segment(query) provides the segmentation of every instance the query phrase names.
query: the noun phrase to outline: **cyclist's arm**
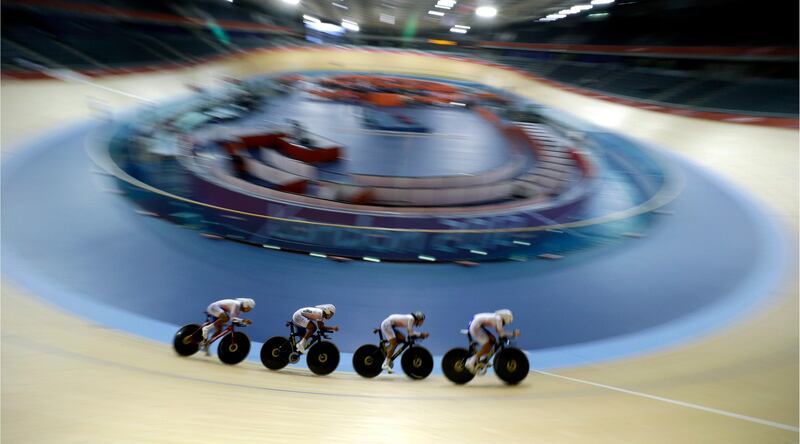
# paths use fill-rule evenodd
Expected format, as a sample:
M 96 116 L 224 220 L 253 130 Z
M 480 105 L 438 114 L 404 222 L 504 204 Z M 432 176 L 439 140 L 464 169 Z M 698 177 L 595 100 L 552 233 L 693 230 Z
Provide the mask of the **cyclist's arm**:
M 495 323 L 495 327 L 499 337 L 505 337 L 506 333 L 503 327 L 503 324 L 501 318 L 500 320 L 498 315 L 498 318 Z
M 414 336 L 418 334 L 416 333 L 415 332 L 413 326 L 413 321 L 408 321 L 407 326 L 408 335 L 410 336 Z
M 338 327 L 334 326 L 327 326 L 325 325 L 323 320 L 321 319 L 320 320 L 316 320 L 312 321 L 315 322 L 318 328 L 323 331 L 334 331 L 338 330 Z

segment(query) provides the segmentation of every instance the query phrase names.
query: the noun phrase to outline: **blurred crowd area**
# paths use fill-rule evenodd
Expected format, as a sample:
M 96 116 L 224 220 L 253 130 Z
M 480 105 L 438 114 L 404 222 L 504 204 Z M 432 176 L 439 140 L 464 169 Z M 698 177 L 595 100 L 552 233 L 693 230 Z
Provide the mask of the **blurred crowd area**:
M 601 14 L 550 23 L 528 21 L 485 26 L 467 34 L 454 34 L 432 28 L 420 29 L 411 34 L 385 26 L 363 23 L 358 31 L 327 33 L 304 22 L 303 8 L 288 8 L 277 1 L 176 0 L 168 2 L 132 0 L 7 0 L 2 3 L 2 68 L 4 76 L 34 77 L 44 71 L 63 68 L 99 74 L 126 69 L 184 66 L 231 54 L 267 48 L 319 44 L 372 46 L 437 51 L 505 64 L 560 83 L 614 96 L 687 109 L 794 118 L 798 113 L 797 3 L 787 2 L 778 8 L 763 8 L 738 0 L 618 1 Z

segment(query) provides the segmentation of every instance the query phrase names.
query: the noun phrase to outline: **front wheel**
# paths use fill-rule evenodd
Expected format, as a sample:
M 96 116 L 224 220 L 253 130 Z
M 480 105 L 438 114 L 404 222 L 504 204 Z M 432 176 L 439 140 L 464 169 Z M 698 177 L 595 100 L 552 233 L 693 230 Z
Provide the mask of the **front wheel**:
M 474 378 L 474 374 L 469 371 L 465 366 L 466 361 L 469 356 L 469 352 L 465 349 L 461 348 L 455 348 L 447 352 L 442 359 L 442 371 L 449 380 L 457 384 L 465 384 Z
M 251 345 L 248 336 L 241 332 L 233 332 L 222 338 L 218 347 L 218 354 L 219 358 L 223 363 L 231 365 L 237 364 L 246 358 L 249 353 Z
M 285 367 L 289 362 L 289 357 L 292 351 L 292 348 L 290 342 L 286 337 L 276 336 L 267 340 L 263 345 L 260 352 L 261 363 L 267 368 L 271 370 L 278 370 Z
M 401 364 L 406 375 L 413 379 L 424 379 L 432 372 L 433 366 L 433 357 L 427 349 L 419 346 L 413 346 L 405 351 L 401 359 Z
M 505 348 L 495 356 L 493 365 L 495 369 L 495 372 L 500 379 L 509 384 L 517 384 L 523 380 L 528 375 L 529 369 L 529 362 L 527 356 L 520 350 L 516 348 Z
M 307 365 L 312 372 L 318 375 L 327 375 L 334 371 L 338 365 L 340 358 L 340 354 L 336 345 L 328 341 L 321 341 L 310 348 L 307 354 Z
M 383 351 L 377 346 L 370 344 L 366 344 L 357 349 L 353 356 L 353 366 L 356 372 L 361 376 L 367 378 L 372 378 L 380 374 L 382 370 L 381 364 L 385 358 Z
M 198 351 L 200 342 L 202 341 L 202 331 L 201 326 L 194 324 L 189 324 L 182 327 L 176 334 L 173 341 L 173 346 L 176 352 L 181 356 L 190 356 Z

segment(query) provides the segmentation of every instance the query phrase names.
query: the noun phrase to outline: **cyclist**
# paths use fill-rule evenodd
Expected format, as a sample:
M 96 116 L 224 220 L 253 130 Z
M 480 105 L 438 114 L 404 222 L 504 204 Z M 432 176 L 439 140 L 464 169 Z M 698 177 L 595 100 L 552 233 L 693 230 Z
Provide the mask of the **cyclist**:
M 415 335 L 413 327 L 420 327 L 424 322 L 425 318 L 425 314 L 419 310 L 410 314 L 393 314 L 382 321 L 380 328 L 384 336 L 389 342 L 389 346 L 386 352 L 386 357 L 385 361 L 382 365 L 383 369 L 390 373 L 393 371 L 393 362 L 391 358 L 399 342 L 406 340 L 401 332 L 396 330 L 398 326 L 406 329 L 409 336 Z M 420 338 L 426 338 L 428 335 L 427 331 L 419 334 Z
M 203 327 L 202 332 L 203 340 L 201 344 L 202 349 L 208 354 L 209 333 L 212 327 L 216 329 L 214 337 L 222 331 L 224 326 L 229 320 L 240 321 L 248 325 L 252 322 L 249 320 L 243 320 L 238 317 L 242 312 L 250 312 L 255 306 L 255 301 L 250 298 L 239 298 L 235 299 L 225 299 L 214 302 L 209 305 L 206 310 L 207 314 L 213 322 Z
M 301 340 L 297 345 L 297 351 L 300 353 L 305 353 L 305 348 L 306 342 L 319 327 L 324 331 L 338 331 L 338 326 L 328 327 L 324 325 L 324 321 L 332 318 L 335 313 L 336 307 L 332 304 L 324 304 L 311 307 L 307 307 L 299 309 L 293 314 L 292 321 L 298 328 L 297 332 L 304 335 Z
M 501 309 L 491 313 L 480 313 L 475 315 L 469 325 L 469 332 L 473 340 L 477 342 L 481 347 L 476 354 L 467 359 L 465 366 L 471 373 L 476 374 L 479 360 L 488 354 L 496 342 L 496 338 L 490 333 L 489 328 L 494 328 L 499 336 L 503 337 L 507 336 L 504 327 L 513 322 L 513 315 L 510 309 Z M 510 333 L 513 336 L 519 336 L 520 331 L 517 329 Z

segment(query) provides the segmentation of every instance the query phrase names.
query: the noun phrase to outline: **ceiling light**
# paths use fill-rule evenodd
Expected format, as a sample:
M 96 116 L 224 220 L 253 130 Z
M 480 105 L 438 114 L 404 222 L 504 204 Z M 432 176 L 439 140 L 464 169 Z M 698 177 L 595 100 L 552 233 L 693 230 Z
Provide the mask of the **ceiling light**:
M 551 14 L 547 16 L 547 18 L 552 19 L 560 19 L 566 17 L 566 15 L 560 14 Z
M 304 15 L 302 16 L 305 22 L 318 23 L 322 22 L 319 19 L 312 16 L 306 15 Z
M 481 6 L 476 9 L 476 14 L 480 17 L 490 18 L 493 17 L 497 15 L 497 9 L 493 7 L 489 6 Z
M 430 15 L 440 16 L 444 16 L 446 14 L 443 12 L 433 10 L 429 10 L 428 13 Z
M 332 1 L 332 5 L 339 8 L 347 10 L 350 8 L 347 6 L 339 3 L 333 2 Z M 283 0 L 285 1 L 287 0 Z
M 381 13 L 379 16 L 379 20 L 380 22 L 389 24 L 394 25 L 395 23 L 395 16 L 389 14 Z
M 470 26 L 462 25 L 454 25 L 455 28 L 460 28 L 469 30 L 470 29 L 472 28 Z
M 574 12 L 568 9 L 566 9 L 558 12 L 558 14 L 565 15 L 573 14 Z
M 450 32 L 464 34 L 468 33 L 467 32 L 467 30 L 465 29 L 453 27 L 451 29 L 450 27 Z
M 571 9 L 575 9 L 579 11 L 582 11 L 591 9 L 594 7 L 590 4 L 585 4 L 581 5 L 577 5 L 572 7 Z
M 593 5 L 601 5 L 614 3 L 615 0 L 592 0 L 591 3 Z
M 283 2 L 292 5 L 296 5 L 298 4 L 300 0 L 283 0 Z

